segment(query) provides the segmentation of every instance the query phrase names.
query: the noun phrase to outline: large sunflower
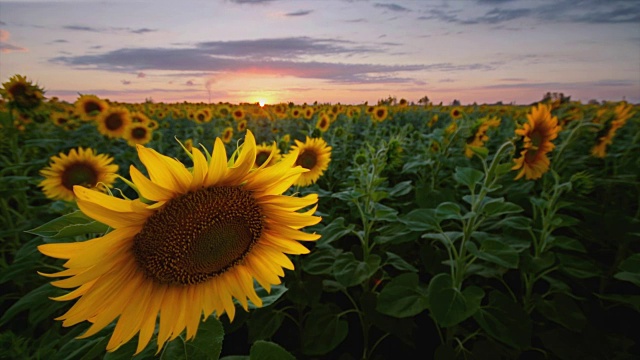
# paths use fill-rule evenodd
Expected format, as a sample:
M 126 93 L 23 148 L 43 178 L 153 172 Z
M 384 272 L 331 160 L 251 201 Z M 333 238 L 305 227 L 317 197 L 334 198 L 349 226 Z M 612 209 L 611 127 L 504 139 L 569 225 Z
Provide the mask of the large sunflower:
M 93 149 L 87 149 L 79 148 L 77 149 L 71 149 L 68 155 L 62 152 L 57 155 L 50 158 L 49 166 L 41 170 L 40 174 L 46 178 L 39 184 L 47 198 L 58 200 L 73 201 L 76 197 L 73 191 L 74 186 L 81 186 L 103 190 L 107 187 L 111 187 L 117 178 L 118 164 L 112 164 L 113 158 L 105 154 L 94 154 Z
M 557 117 L 551 115 L 551 108 L 549 105 L 540 103 L 537 107 L 533 107 L 527 117 L 528 121 L 522 128 L 516 129 L 515 134 L 523 136 L 520 152 L 520 157 L 514 160 L 515 164 L 511 170 L 519 170 L 515 180 L 525 176 L 527 180 L 539 178 L 549 170 L 550 161 L 546 154 L 553 150 L 555 146 L 551 141 L 557 137 L 559 129 Z
M 127 142 L 130 146 L 134 146 L 138 144 L 143 145 L 147 143 L 152 140 L 153 134 L 153 130 L 149 128 L 147 124 L 141 123 L 133 123 L 127 127 L 123 135 L 123 137 Z
M 130 115 L 129 110 L 123 107 L 111 107 L 99 115 L 96 120 L 98 125 L 98 131 L 102 134 L 111 138 L 118 138 L 123 136 L 126 130 L 130 125 L 132 121 Z
M 319 235 L 302 232 L 301 228 L 318 223 L 322 219 L 313 215 L 317 207 L 303 212 L 299 211 L 317 203 L 317 194 L 300 197 L 282 195 L 305 170 L 298 166 L 294 167 L 295 156 L 274 165 L 253 169 L 256 153 L 255 138 L 249 130 L 239 153 L 228 162 L 224 145 L 218 137 L 215 142 L 213 153 L 204 155 L 198 148 L 192 148 L 193 167 L 190 171 L 180 162 L 141 145 L 137 147 L 139 157 L 149 173 L 149 179 L 133 166 L 130 170 L 132 183 L 142 198 L 133 200 L 121 199 L 75 186 L 79 208 L 87 215 L 113 228 L 112 232 L 91 241 L 42 245 L 37 248 L 45 255 L 66 260 L 64 271 L 44 276 L 68 278 L 52 282 L 55 287 L 77 289 L 55 299 L 61 301 L 78 299 L 71 309 L 59 318 L 65 327 L 89 320 L 92 324 L 82 338 L 94 335 L 117 318 L 114 331 L 107 346 L 107 351 L 113 351 L 139 333 L 137 354 L 145 348 L 153 335 L 159 314 L 157 341 L 159 349 L 167 342 L 177 337 L 186 329 L 186 339 L 194 338 L 201 320 L 215 313 L 218 317 L 226 312 L 231 321 L 235 315 L 234 297 L 247 311 L 248 299 L 258 307 L 263 303 L 254 290 L 254 279 L 268 291 L 284 276 L 283 268 L 293 269 L 293 265 L 285 254 L 304 254 L 310 251 L 297 240 L 316 241 Z
M 291 148 L 292 151 L 284 158 L 294 156 L 296 157 L 295 164 L 309 170 L 308 172 L 302 174 L 294 184 L 298 186 L 308 186 L 316 182 L 328 167 L 331 159 L 331 153 L 332 147 L 328 146 L 326 142 L 321 138 L 311 138 L 307 137 L 304 143 L 295 139 L 295 144 Z

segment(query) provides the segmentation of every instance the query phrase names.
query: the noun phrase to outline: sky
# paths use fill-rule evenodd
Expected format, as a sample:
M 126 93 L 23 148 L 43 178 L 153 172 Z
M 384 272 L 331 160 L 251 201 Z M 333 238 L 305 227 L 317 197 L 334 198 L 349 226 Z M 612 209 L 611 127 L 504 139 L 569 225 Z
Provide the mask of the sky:
M 416 0 L 396 1 L 374 0 L 94 0 L 0 1 L 0 83 L 18 73 L 45 88 L 47 96 L 74 102 L 80 94 L 92 94 L 115 101 L 142 102 L 149 98 L 156 102 L 277 102 L 361 104 L 391 97 L 416 102 L 426 95 L 433 103 L 504 103 L 527 104 L 540 100 L 546 92 L 560 92 L 584 103 L 592 99 L 640 103 L 640 0 Z

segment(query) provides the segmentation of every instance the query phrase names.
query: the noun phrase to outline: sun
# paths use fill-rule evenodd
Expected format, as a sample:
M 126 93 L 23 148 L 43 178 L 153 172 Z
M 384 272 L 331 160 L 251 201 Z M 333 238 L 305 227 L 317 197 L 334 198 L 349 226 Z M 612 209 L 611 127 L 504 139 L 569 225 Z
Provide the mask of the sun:
M 264 98 L 260 98 L 257 100 L 257 104 L 258 103 L 260 107 L 264 107 L 264 106 L 267 102 Z

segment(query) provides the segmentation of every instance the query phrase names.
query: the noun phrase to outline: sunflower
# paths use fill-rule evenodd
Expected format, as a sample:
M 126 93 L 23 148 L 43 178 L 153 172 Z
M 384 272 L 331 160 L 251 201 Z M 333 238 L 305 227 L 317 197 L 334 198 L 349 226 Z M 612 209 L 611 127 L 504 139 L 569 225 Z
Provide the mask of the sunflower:
M 464 113 L 462 109 L 459 107 L 455 107 L 451 109 L 450 114 L 450 115 L 453 120 L 457 120 L 461 118 L 462 117 Z
M 97 116 L 105 112 L 109 107 L 108 103 L 94 95 L 82 95 L 76 100 L 75 105 L 76 112 L 83 121 L 90 121 L 96 119 Z
M 295 144 L 291 148 L 292 152 L 288 153 L 286 157 L 296 156 L 295 164 L 309 170 L 308 172 L 302 174 L 299 179 L 295 182 L 295 185 L 300 186 L 308 186 L 316 182 L 328 167 L 331 159 L 331 153 L 332 147 L 328 146 L 326 142 L 321 138 L 312 138 L 306 137 L 306 140 L 303 144 L 301 141 L 295 140 Z
M 592 148 L 591 153 L 593 157 L 605 158 L 607 147 L 612 144 L 615 135 L 618 129 L 624 126 L 629 118 L 633 115 L 632 111 L 632 106 L 622 101 L 615 109 L 613 118 L 605 122 L 604 126 L 600 132 L 598 132 L 596 145 Z
M 143 145 L 147 143 L 152 140 L 153 135 L 153 131 L 146 124 L 140 123 L 133 123 L 127 127 L 123 135 L 123 137 L 127 142 L 130 146 L 134 146 L 138 144 Z
M 222 141 L 225 143 L 229 143 L 233 137 L 233 129 L 232 127 L 228 127 L 224 129 L 222 137 Z
M 169 341 L 179 336 L 186 328 L 186 340 L 196 335 L 200 321 L 206 319 L 213 313 L 219 318 L 225 312 L 232 322 L 235 314 L 234 297 L 247 312 L 249 300 L 259 308 L 263 302 L 254 289 L 254 279 L 268 291 L 284 277 L 283 268 L 293 269 L 293 264 L 285 254 L 304 254 L 310 251 L 297 241 L 316 241 L 321 235 L 304 233 L 300 228 L 317 224 L 322 218 L 313 215 L 318 198 L 317 193 L 301 197 L 282 195 L 305 170 L 298 166 L 294 167 L 295 156 L 274 165 L 253 169 L 256 152 L 255 138 L 249 130 L 241 147 L 228 163 L 224 145 L 218 137 L 215 142 L 213 153 L 204 155 L 198 148 L 192 148 L 193 167 L 190 171 L 180 162 L 141 145 L 137 147 L 138 155 L 149 174 L 149 179 L 134 166 L 130 167 L 132 183 L 142 198 L 133 200 L 118 198 L 75 186 L 79 208 L 88 216 L 115 229 L 105 235 L 85 242 L 44 244 L 38 247 L 40 252 L 54 258 L 67 259 L 61 272 L 41 275 L 66 278 L 52 283 L 55 287 L 76 289 L 53 300 L 64 301 L 80 298 L 60 319 L 66 327 L 88 320 L 92 324 L 80 338 L 89 338 L 116 320 L 116 325 L 106 348 L 112 352 L 138 334 L 137 354 L 149 344 L 158 322 L 157 338 L 158 351 Z M 311 206 L 309 211 L 299 211 Z
M 151 121 L 148 116 L 143 113 L 139 111 L 135 111 L 130 113 L 130 115 L 132 123 L 138 123 L 148 125 Z
M 281 158 L 281 153 L 275 142 L 271 145 L 267 145 L 264 143 L 260 145 L 257 145 L 256 152 L 256 160 L 254 166 L 256 168 L 258 168 L 266 163 L 268 167 L 278 162 Z
M 465 146 L 465 156 L 470 159 L 474 153 L 471 147 L 483 147 L 485 143 L 489 138 L 487 135 L 487 131 L 491 128 L 495 128 L 499 126 L 501 121 L 500 119 L 493 117 L 495 118 L 485 118 L 481 119 L 474 127 L 473 131 L 473 135 L 467 138 Z
M 96 188 L 102 190 L 112 186 L 117 177 L 118 165 L 112 164 L 113 158 L 104 154 L 95 154 L 92 148 L 87 149 L 79 148 L 77 149 L 71 149 L 68 155 L 62 152 L 57 155 L 50 158 L 49 166 L 41 170 L 40 174 L 46 178 L 39 184 L 47 198 L 54 200 L 72 201 L 76 198 L 73 191 L 73 187 L 77 185 L 89 188 Z
M 247 120 L 245 119 L 243 119 L 238 122 L 237 127 L 238 132 L 244 132 L 247 128 Z
M 306 120 L 310 120 L 313 116 L 315 111 L 314 110 L 312 107 L 306 107 L 304 110 L 303 115 Z
M 59 127 L 62 127 L 66 129 L 70 128 L 73 124 L 73 120 L 72 119 L 67 112 L 64 112 L 54 111 L 50 113 L 50 119 L 53 124 Z
M 528 122 L 521 128 L 515 131 L 516 135 L 520 135 L 524 138 L 519 152 L 521 156 L 513 161 L 515 164 L 511 170 L 519 170 L 515 180 L 525 176 L 527 180 L 539 178 L 549 170 L 550 161 L 546 154 L 553 150 L 555 146 L 551 141 L 557 137 L 559 129 L 557 117 L 551 115 L 551 108 L 548 104 L 539 103 L 537 107 L 533 107 L 527 116 Z
M 388 107 L 383 105 L 378 105 L 380 106 L 375 106 L 371 113 L 372 118 L 374 122 L 381 122 L 387 119 L 389 112 Z
M 212 114 L 210 110 L 206 108 L 200 108 L 202 109 L 198 109 L 195 113 L 195 121 L 200 124 L 207 123 L 205 122 L 210 122 L 212 119 Z
M 245 117 L 245 111 L 240 107 L 236 107 L 232 112 L 232 116 L 235 121 L 239 121 L 244 119 Z
M 324 112 L 320 114 L 316 123 L 316 128 L 320 130 L 322 132 L 326 132 L 329 128 L 331 123 L 330 116 L 326 113 Z
M 115 138 L 122 137 L 131 123 L 131 118 L 128 109 L 121 107 L 111 107 L 99 115 L 96 120 L 98 125 L 98 131 L 102 134 L 110 138 Z
M 3 87 L 0 92 L 2 96 L 8 100 L 10 104 L 14 104 L 17 109 L 22 110 L 31 110 L 38 107 L 41 104 L 44 97 L 43 90 L 26 79 L 26 77 L 19 75 L 15 75 L 10 78 L 8 82 L 2 83 Z

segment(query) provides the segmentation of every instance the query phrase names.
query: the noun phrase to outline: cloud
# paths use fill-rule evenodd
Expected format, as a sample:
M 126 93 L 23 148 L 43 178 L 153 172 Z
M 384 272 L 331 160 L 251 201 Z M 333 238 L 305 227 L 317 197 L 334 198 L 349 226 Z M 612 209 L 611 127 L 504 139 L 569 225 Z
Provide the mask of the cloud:
M 52 43 L 68 43 L 68 41 L 64 39 L 55 39 L 57 40 L 53 40 Z
M 640 2 L 625 0 L 612 0 L 604 2 L 597 0 L 582 0 L 578 2 L 571 0 L 560 0 L 548 2 L 524 2 L 521 6 L 519 1 L 503 0 L 478 0 L 478 4 L 494 6 L 490 9 L 476 16 L 460 16 L 461 9 L 444 8 L 430 9 L 427 15 L 421 16 L 417 19 L 426 20 L 436 20 L 449 23 L 464 25 L 486 24 L 493 25 L 520 19 L 527 18 L 543 21 L 602 24 L 611 23 L 635 23 L 640 22 Z
M 314 11 L 312 10 L 302 10 L 294 12 L 286 13 L 285 16 L 292 17 L 305 16 L 310 14 Z
M 117 27 L 101 28 L 79 25 L 66 25 L 61 28 L 68 30 L 77 31 L 91 32 L 108 33 L 122 33 L 139 34 L 143 34 L 152 32 L 156 32 L 158 30 L 146 28 L 141 28 L 137 29 Z
M 124 48 L 103 53 L 77 56 L 61 56 L 50 59 L 51 62 L 81 69 L 97 69 L 115 72 L 140 73 L 147 71 L 168 71 L 184 75 L 186 72 L 192 76 L 209 76 L 213 73 L 239 73 L 270 76 L 288 76 L 300 78 L 321 79 L 335 83 L 399 83 L 415 81 L 413 77 L 402 77 L 401 73 L 429 70 L 445 72 L 478 71 L 493 70 L 498 64 L 464 64 L 442 63 L 431 64 L 389 65 L 362 63 L 329 62 L 309 59 L 315 56 L 323 57 L 330 54 L 347 57 L 374 52 L 385 52 L 388 47 L 398 45 L 394 43 L 378 44 L 374 47 L 342 40 L 308 38 L 309 37 L 260 39 L 253 40 L 203 42 L 188 48 Z
M 145 78 L 146 76 L 147 75 L 143 72 L 138 72 L 137 74 L 137 78 Z
M 196 83 L 192 80 L 188 80 L 185 84 L 185 85 L 190 86 L 194 86 L 195 84 Z
M 373 5 L 375 6 L 374 7 L 387 9 L 388 10 L 398 12 L 407 12 L 412 11 L 407 8 L 396 4 L 384 3 L 377 3 Z
M 28 52 L 28 49 L 9 43 L 8 41 L 10 37 L 10 33 L 6 30 L 0 29 L 0 53 L 24 52 Z
M 271 2 L 275 0 L 229 0 L 230 2 L 240 4 L 248 4 L 252 5 L 257 4 L 266 4 Z
M 129 85 L 133 82 L 126 80 L 121 80 L 121 83 L 124 85 Z

